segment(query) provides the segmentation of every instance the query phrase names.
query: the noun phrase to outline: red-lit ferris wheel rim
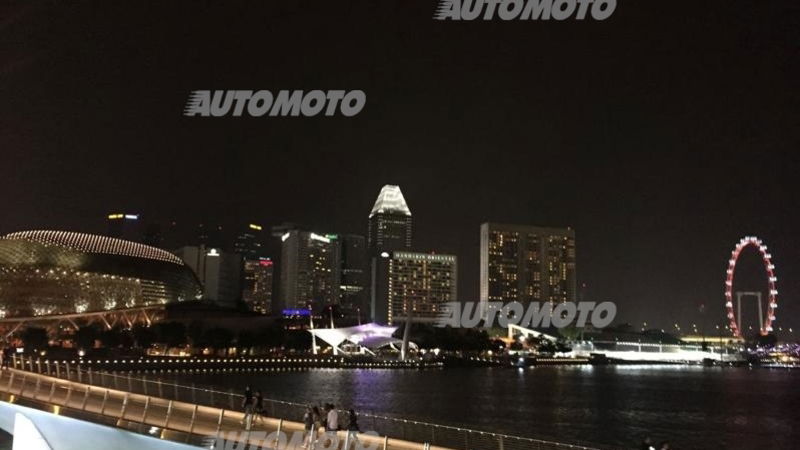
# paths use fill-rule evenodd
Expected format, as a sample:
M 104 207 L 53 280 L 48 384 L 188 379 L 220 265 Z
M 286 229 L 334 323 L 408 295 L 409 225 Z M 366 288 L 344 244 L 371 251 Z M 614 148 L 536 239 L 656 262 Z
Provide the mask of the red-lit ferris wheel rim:
M 730 328 L 734 335 L 741 338 L 741 330 L 739 330 L 733 308 L 733 288 L 734 274 L 736 263 L 741 252 L 749 246 L 755 247 L 760 253 L 766 269 L 768 278 L 768 290 L 769 288 L 768 301 L 767 316 L 760 330 L 761 335 L 766 335 L 772 331 L 772 325 L 775 320 L 775 310 L 777 307 L 777 296 L 775 268 L 771 261 L 771 254 L 767 253 L 767 248 L 759 238 L 755 237 L 750 236 L 742 238 L 736 246 L 729 261 L 725 286 L 725 305 L 727 310 L 727 314 L 730 324 Z

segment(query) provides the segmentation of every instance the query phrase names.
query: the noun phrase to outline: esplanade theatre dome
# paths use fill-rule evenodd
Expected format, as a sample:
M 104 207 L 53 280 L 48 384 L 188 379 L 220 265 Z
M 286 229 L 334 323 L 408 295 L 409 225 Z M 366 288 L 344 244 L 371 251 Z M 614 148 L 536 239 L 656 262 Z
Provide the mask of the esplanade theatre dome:
M 173 254 L 157 248 L 129 241 L 102 236 L 74 232 L 39 230 L 16 232 L 0 237 L 0 318 L 26 317 L 106 311 L 164 304 L 199 298 L 203 292 L 200 283 L 192 270 Z

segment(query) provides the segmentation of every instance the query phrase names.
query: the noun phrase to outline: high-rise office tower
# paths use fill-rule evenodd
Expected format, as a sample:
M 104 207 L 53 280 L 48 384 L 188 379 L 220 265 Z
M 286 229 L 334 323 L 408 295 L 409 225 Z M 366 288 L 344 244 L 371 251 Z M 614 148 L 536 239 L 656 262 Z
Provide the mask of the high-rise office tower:
M 412 216 L 407 204 L 399 187 L 394 185 L 383 186 L 369 215 L 368 244 L 371 254 L 377 255 L 385 251 L 401 250 L 411 248 L 412 242 Z
M 339 294 L 338 289 L 339 269 L 336 259 L 334 237 L 301 230 L 292 230 L 287 232 L 281 237 L 282 245 L 280 266 L 281 270 L 279 308 L 299 309 L 311 307 L 315 310 L 319 310 L 325 305 L 337 303 Z
M 251 222 L 241 229 L 235 237 L 232 251 L 242 257 L 242 267 L 241 298 L 250 310 L 264 314 L 271 312 L 272 304 L 273 262 L 268 258 L 264 257 L 264 246 L 262 238 L 262 226 Z
M 388 292 L 388 286 L 383 284 L 388 282 L 387 274 L 388 268 L 386 258 L 393 250 L 410 250 L 412 243 L 413 222 L 411 212 L 399 187 L 395 185 L 383 185 L 369 215 L 367 241 L 369 269 L 368 277 L 369 283 L 369 306 L 371 320 L 386 323 L 387 319 L 386 305 Z
M 484 312 L 488 301 L 499 301 L 504 303 L 515 301 L 525 304 L 532 302 L 545 302 L 558 303 L 576 300 L 576 265 L 575 232 L 571 229 L 551 228 L 491 223 L 481 224 L 480 240 L 480 298 Z
M 163 236 L 161 225 L 157 223 L 148 223 L 144 228 L 142 239 L 142 243 L 150 246 L 157 247 L 161 247 L 164 243 L 164 234 Z
M 272 310 L 273 263 L 269 258 L 262 257 L 254 260 L 250 259 L 244 261 L 243 270 L 242 299 L 251 311 L 258 312 L 262 314 L 270 314 Z
M 202 246 L 183 246 L 174 253 L 192 268 L 203 286 L 203 298 L 213 301 L 223 306 L 233 307 L 241 297 L 241 279 L 242 261 L 241 256 L 235 253 L 223 251 L 217 248 L 209 248 Z
M 123 213 L 112 213 L 107 216 L 107 236 L 135 242 L 142 242 L 143 236 L 143 232 L 139 214 Z
M 339 301 L 341 312 L 347 316 L 356 317 L 360 314 L 367 318 L 368 314 L 366 299 L 368 282 L 366 238 L 362 235 L 348 234 L 339 234 L 336 240 L 336 259 L 339 265 Z
M 234 251 L 247 260 L 256 260 L 260 257 L 264 256 L 263 252 L 262 233 L 262 226 L 257 224 L 250 223 L 245 227 L 236 235 L 234 243 Z
M 223 239 L 223 229 L 221 225 L 211 225 L 207 222 L 202 222 L 198 224 L 196 237 L 193 245 L 201 245 L 210 248 L 228 248 Z
M 452 255 L 398 251 L 384 253 L 378 259 L 376 274 L 376 290 L 373 320 L 380 323 L 393 324 L 403 323 L 410 313 L 414 321 L 435 321 L 443 311 L 443 303 L 457 301 L 457 257 Z

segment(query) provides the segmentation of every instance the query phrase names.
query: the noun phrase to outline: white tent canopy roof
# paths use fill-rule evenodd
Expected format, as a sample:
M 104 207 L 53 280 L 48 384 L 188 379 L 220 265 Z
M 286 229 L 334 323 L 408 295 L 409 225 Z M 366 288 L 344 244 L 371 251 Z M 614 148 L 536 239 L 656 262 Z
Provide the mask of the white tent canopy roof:
M 307 330 L 312 334 L 321 339 L 330 345 L 338 347 L 346 341 L 373 350 L 394 343 L 400 343 L 403 341 L 392 336 L 399 327 L 393 326 L 384 326 L 373 323 L 368 323 L 363 325 L 341 328 L 331 328 L 313 329 Z

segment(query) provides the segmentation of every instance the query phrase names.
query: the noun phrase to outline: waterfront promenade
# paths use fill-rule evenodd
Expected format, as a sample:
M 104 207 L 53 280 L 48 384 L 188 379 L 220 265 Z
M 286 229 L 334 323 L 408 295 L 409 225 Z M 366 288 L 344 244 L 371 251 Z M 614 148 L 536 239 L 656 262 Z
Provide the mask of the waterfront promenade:
M 268 434 L 280 430 L 291 437 L 292 433 L 302 431 L 301 419 L 304 405 L 265 399 L 265 418 L 256 421 L 247 429 L 241 409 L 241 396 L 237 394 L 136 378 L 129 374 L 120 375 L 77 370 L 53 363 L 37 364 L 30 360 L 25 364 L 15 361 L 18 368 L 5 369 L 0 374 L 0 390 L 2 400 L 21 403 L 41 409 L 158 436 L 166 439 L 198 445 L 207 444 L 210 436 L 231 436 L 229 432 L 238 432 L 236 436 L 262 448 L 276 448 L 293 450 L 300 445 L 279 445 L 273 438 L 265 439 Z M 591 450 L 591 447 L 558 443 L 374 415 L 359 414 L 362 431 L 375 431 L 375 436 L 359 435 L 362 442 L 371 444 L 372 448 L 390 450 L 423 450 L 427 448 L 438 450 L 518 450 L 526 449 L 557 450 L 566 449 Z M 340 442 L 345 443 L 345 432 L 340 432 Z

